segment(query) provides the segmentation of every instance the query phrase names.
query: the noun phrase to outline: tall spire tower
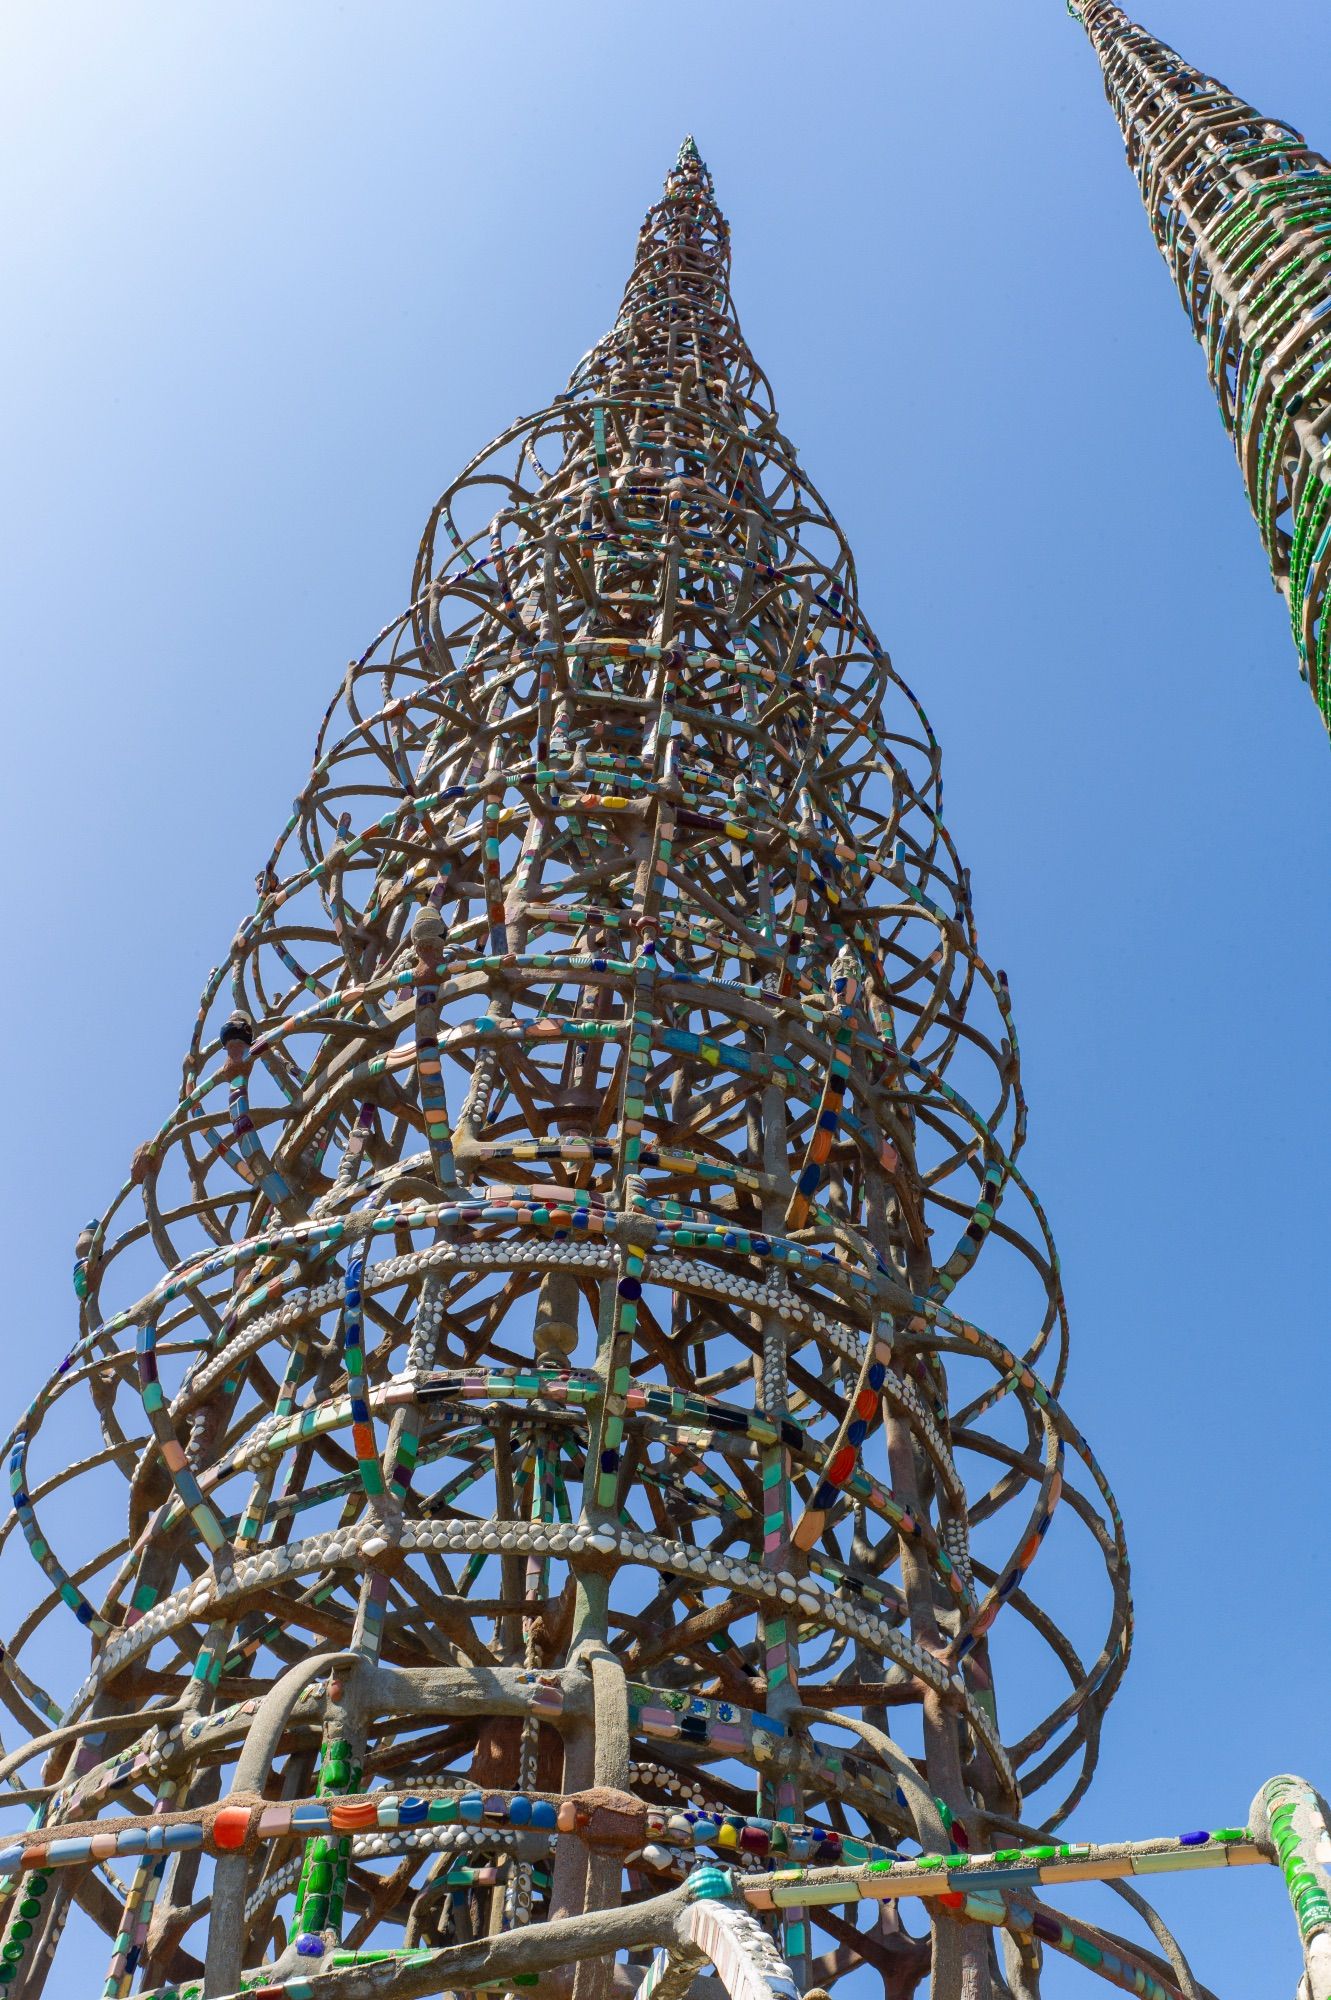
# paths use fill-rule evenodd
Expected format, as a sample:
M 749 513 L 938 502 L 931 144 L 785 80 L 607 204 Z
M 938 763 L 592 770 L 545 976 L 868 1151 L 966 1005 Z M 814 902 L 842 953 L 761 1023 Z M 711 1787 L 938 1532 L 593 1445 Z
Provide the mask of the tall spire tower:
M 549 407 L 510 428 L 448 488 L 426 527 L 409 607 L 342 676 L 293 811 L 257 876 L 257 900 L 205 988 L 176 1103 L 77 1248 L 78 1340 L 10 1437 L 14 1508 L 2 1532 L 12 1829 L 0 1831 L 0 1992 L 67 1994 L 90 1924 L 106 1934 L 105 1994 L 350 2000 L 527 1988 L 540 2000 L 713 1995 L 780 2000 L 869 1973 L 897 2000 L 928 1979 L 934 2000 L 1033 1999 L 1043 1953 L 1063 1953 L 1149 2000 L 1197 1992 L 1164 1927 L 1135 1942 L 1057 1911 L 1041 1884 L 1267 1857 L 1244 1830 L 1092 1850 L 1055 1834 L 1087 1786 L 1130 1636 L 1126 1550 L 1108 1486 L 1062 1399 L 1067 1356 L 1059 1262 L 1018 1163 L 1027 1124 L 1006 982 L 980 957 L 965 871 L 942 821 L 937 742 L 864 618 L 847 543 L 796 459 L 731 305 L 727 228 L 691 140 L 646 220 L 618 319 Z M 1041 1601 L 1041 1551 L 1058 1541 L 1077 1629 Z
M 1331 728 L 1331 237 L 1331 167 L 1290 127 L 1259 112 L 1132 22 L 1111 0 L 1068 0 L 1092 41 L 1156 239 L 1200 343 L 1278 588 L 1287 600 L 1302 675 Z

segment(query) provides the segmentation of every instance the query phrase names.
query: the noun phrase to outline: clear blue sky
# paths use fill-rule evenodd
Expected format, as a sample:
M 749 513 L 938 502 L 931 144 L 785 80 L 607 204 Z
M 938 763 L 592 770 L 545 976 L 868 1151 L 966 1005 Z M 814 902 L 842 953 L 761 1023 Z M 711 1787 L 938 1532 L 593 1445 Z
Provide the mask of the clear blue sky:
M 201 981 L 252 901 L 252 877 L 307 770 L 315 722 L 343 665 L 405 601 L 420 527 L 444 479 L 517 412 L 542 405 L 613 315 L 639 221 L 687 129 L 695 131 L 734 227 L 738 307 L 790 433 L 857 550 L 864 604 L 943 739 L 950 822 L 973 874 L 982 948 L 1012 979 L 1033 1114 L 1027 1165 L 1051 1215 L 1066 1269 L 1076 1342 L 1068 1397 L 1119 1490 L 1134 1556 L 1140 1641 L 1077 1832 L 1102 1839 L 1240 1821 L 1260 1780 L 1288 1768 L 1331 1786 L 1326 1538 L 1328 1062 L 1331 751 L 1306 693 L 1200 360 L 1149 234 L 1088 45 L 1059 0 L 645 5 L 256 0 L 10 0 L 0 19 L 0 239 L 5 244 L 2 634 L 8 672 L 2 759 L 8 957 L 5 1337 L 13 1403 L 69 1344 L 72 1241 L 172 1101 Z M 1150 0 L 1153 30 L 1331 151 L 1331 18 L 1323 0 Z M 1167 1881 L 1158 1898 L 1211 1984 L 1245 2000 L 1292 1995 L 1298 1947 L 1276 1874 Z

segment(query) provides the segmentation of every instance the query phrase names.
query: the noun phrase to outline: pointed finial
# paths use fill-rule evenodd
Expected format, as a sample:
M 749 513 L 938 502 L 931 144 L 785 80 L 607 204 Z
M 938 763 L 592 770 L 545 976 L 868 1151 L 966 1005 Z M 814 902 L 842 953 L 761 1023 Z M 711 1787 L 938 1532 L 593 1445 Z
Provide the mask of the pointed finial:
M 667 179 L 667 185 L 681 175 L 687 186 L 701 186 L 709 196 L 712 191 L 712 178 L 708 168 L 700 153 L 693 135 L 689 132 L 680 145 L 676 160 Z

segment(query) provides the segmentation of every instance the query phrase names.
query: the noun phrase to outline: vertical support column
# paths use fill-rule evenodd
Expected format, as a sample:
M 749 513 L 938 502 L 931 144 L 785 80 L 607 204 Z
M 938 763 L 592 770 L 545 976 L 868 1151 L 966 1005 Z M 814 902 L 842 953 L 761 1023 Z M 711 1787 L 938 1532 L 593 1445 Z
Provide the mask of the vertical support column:
M 1249 1814 L 1252 1836 L 1275 1850 L 1299 1928 L 1306 1970 L 1298 2000 L 1331 2000 L 1331 1814 L 1320 1794 L 1300 1778 L 1284 1775 L 1269 1780 L 1256 1795 Z

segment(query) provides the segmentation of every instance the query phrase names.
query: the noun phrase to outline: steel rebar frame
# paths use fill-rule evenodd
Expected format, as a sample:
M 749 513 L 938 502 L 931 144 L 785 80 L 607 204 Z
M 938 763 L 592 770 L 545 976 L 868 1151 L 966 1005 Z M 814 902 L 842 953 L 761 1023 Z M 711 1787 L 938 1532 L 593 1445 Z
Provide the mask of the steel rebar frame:
M 1264 115 L 1139 27 L 1109 0 L 1068 0 L 1092 42 L 1156 241 L 1198 338 L 1278 588 L 1287 601 L 1302 676 L 1331 728 L 1331 293 L 1331 166 L 1289 125 Z
M 0 1691 L 22 1732 L 2 1771 L 31 1828 L 0 1851 L 0 1989 L 36 2000 L 76 1905 L 112 1942 L 106 1992 L 352 2000 L 495 1987 L 575 2000 L 712 1992 L 769 2000 L 870 1971 L 896 1996 L 1034 1995 L 1047 1948 L 1155 2000 L 1200 1993 L 1170 1934 L 1119 1876 L 1281 1857 L 1292 1880 L 1315 1844 L 1320 1803 L 1294 1780 L 1267 1787 L 1253 1826 L 1095 1850 L 1052 1835 L 1084 1793 L 1131 1638 L 1126 1549 L 1109 1486 L 1061 1400 L 1068 1343 L 1057 1255 L 1017 1163 L 1027 1124 L 1006 981 L 979 956 L 966 875 L 941 819 L 938 744 L 860 611 L 851 552 L 788 442 L 730 302 L 728 232 L 691 141 L 644 224 L 619 318 L 549 407 L 509 429 L 449 487 L 425 530 L 409 607 L 347 671 L 322 723 L 312 773 L 257 880 L 257 903 L 205 990 L 176 1105 L 78 1247 L 79 1339 L 10 1438 L 15 1507 L 0 1533 L 11 1635 Z M 1051 1530 L 1107 1576 L 1102 1629 L 1070 1636 L 1033 1595 L 1032 1567 Z M 1100 1878 L 1150 1921 L 1148 1946 L 1050 1909 L 1039 1885 Z M 961 1286 L 1014 1330 L 1000 1339 L 957 1310 Z M 926 1936 L 902 1924 L 899 1897 L 925 1898 Z M 19 1605 L 24 1543 L 38 1589 Z

